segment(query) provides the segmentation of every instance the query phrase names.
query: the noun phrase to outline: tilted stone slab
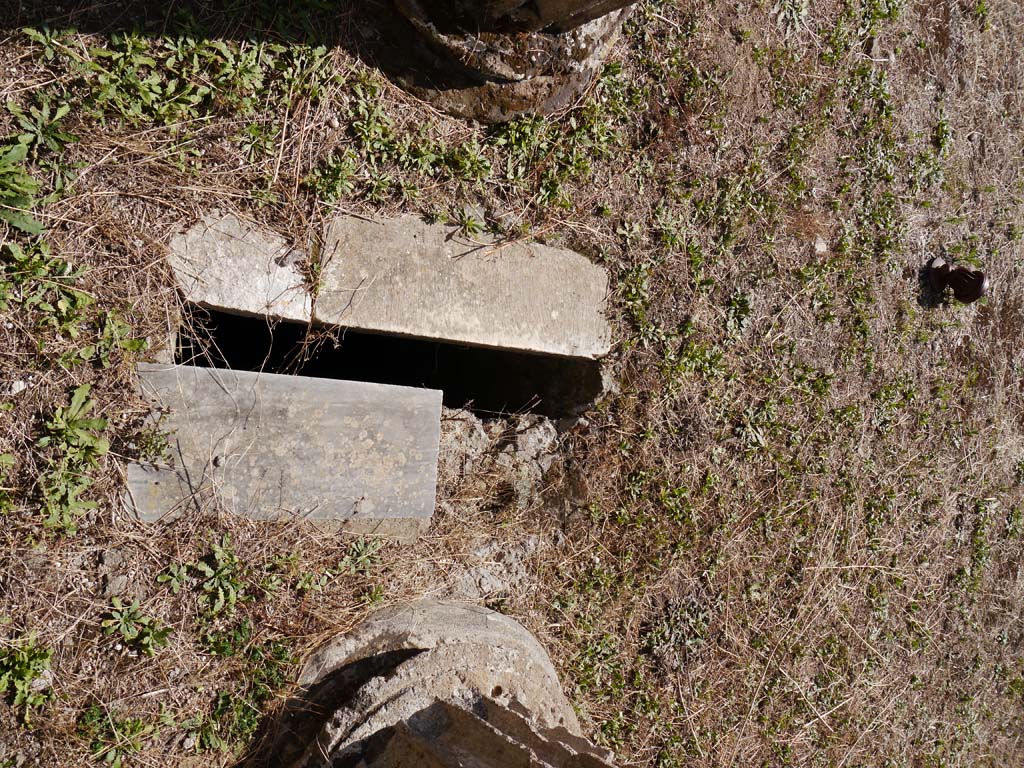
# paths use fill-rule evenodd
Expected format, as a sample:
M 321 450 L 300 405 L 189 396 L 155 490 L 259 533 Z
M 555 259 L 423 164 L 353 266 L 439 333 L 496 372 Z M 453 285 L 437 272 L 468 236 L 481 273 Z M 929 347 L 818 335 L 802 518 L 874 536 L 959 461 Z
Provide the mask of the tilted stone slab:
M 305 258 L 303 253 L 290 247 L 282 237 L 271 231 L 232 215 L 221 215 L 213 213 L 182 234 L 175 236 L 169 244 L 169 260 L 180 288 L 189 300 L 202 306 L 250 316 L 265 316 L 288 321 L 309 322 L 312 315 L 312 300 L 299 265 Z
M 611 336 L 604 313 L 608 281 L 604 270 L 576 252 L 537 244 L 517 243 L 498 245 L 487 239 L 483 245 L 456 234 L 449 228 L 427 224 L 413 215 L 379 223 L 349 216 L 336 219 L 328 227 L 315 319 L 320 322 L 357 329 L 462 343 L 470 345 L 594 359 L 608 352 Z
M 160 415 L 158 427 L 169 435 L 171 466 L 128 465 L 128 503 L 144 521 L 185 513 L 194 508 L 193 499 L 215 497 L 227 511 L 260 519 L 297 517 L 342 523 L 346 529 L 411 540 L 427 528 L 434 508 L 440 425 L 441 395 L 440 391 L 355 382 L 183 366 L 140 364 L 139 374 L 142 393 Z
M 265 316 L 288 321 L 307 322 L 477 346 L 559 356 L 596 359 L 609 351 L 610 331 L 605 315 L 608 281 L 606 271 L 573 251 L 532 243 L 498 244 L 481 236 L 477 243 L 444 226 L 429 225 L 412 215 L 379 222 L 347 216 L 335 219 L 328 227 L 323 254 L 324 262 L 315 308 L 298 265 L 304 257 L 276 234 L 230 215 L 212 214 L 170 242 L 170 261 L 186 299 L 203 306 L 237 314 Z

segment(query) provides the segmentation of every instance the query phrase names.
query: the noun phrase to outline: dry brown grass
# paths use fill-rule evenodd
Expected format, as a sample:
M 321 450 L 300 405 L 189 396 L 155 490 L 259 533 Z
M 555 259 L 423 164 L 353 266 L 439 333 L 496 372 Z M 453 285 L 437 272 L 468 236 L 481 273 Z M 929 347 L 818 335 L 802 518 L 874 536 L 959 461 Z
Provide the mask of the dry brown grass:
M 1023 455 L 1021 231 L 1024 14 L 1014 1 L 944 2 L 913 4 L 866 39 L 863 2 L 815 4 L 792 28 L 781 27 L 770 4 L 644 3 L 615 55 L 623 73 L 606 77 L 578 107 L 543 124 L 541 139 L 524 141 L 524 173 L 511 181 L 503 173 L 514 152 L 482 128 L 447 118 L 400 91 L 364 62 L 372 52 L 362 35 L 374 6 L 312 13 L 322 29 L 331 17 L 326 68 L 343 77 L 291 102 L 274 90 L 247 115 L 220 102 L 172 125 L 89 116 L 90 84 L 59 56 L 49 64 L 15 27 L 42 22 L 32 7 L 0 7 L 0 103 L 46 90 L 76 106 L 62 126 L 80 137 L 52 159 L 78 176 L 69 191 L 38 210 L 55 254 L 88 270 L 80 286 L 98 300 L 81 325 L 87 340 L 101 311 L 116 310 L 139 336 L 159 340 L 180 309 L 162 251 L 171 232 L 212 208 L 240 210 L 306 246 L 332 208 L 303 182 L 333 152 L 354 151 L 356 187 L 336 207 L 360 214 L 415 211 L 456 216 L 465 205 L 483 208 L 517 238 L 519 226 L 579 249 L 607 266 L 613 276 L 617 390 L 561 436 L 555 461 L 525 506 L 502 492 L 519 468 L 497 460 L 504 424 L 494 423 L 487 448 L 462 471 L 443 474 L 435 525 L 416 547 L 388 546 L 367 573 L 329 576 L 320 591 L 299 589 L 304 574 L 323 575 L 349 553 L 353 539 L 302 525 L 259 526 L 212 510 L 176 522 L 144 527 L 118 513 L 125 461 L 134 454 L 145 407 L 134 393 L 131 355 L 116 355 L 112 367 L 58 365 L 57 358 L 85 343 L 37 326 L 38 315 L 12 304 L 0 324 L 0 383 L 30 382 L 0 415 L 0 451 L 17 457 L 8 481 L 16 501 L 0 530 L 0 649 L 32 632 L 53 651 L 52 700 L 24 727 L 13 707 L 0 708 L 0 759 L 86 765 L 91 747 L 79 723 L 89 705 L 152 725 L 129 765 L 228 765 L 246 748 L 215 707 L 220 691 L 240 697 L 260 670 L 295 671 L 246 654 L 280 641 L 298 658 L 325 637 L 353 626 L 371 607 L 453 590 L 492 539 L 511 552 L 532 536 L 527 579 L 491 601 L 524 621 L 549 648 L 593 736 L 616 749 L 621 765 L 971 766 L 1020 764 L 1024 717 L 1024 576 L 1020 566 Z M 71 537 L 41 527 L 36 484 L 49 456 L 35 446 L 47 417 L 88 381 L 112 442 L 89 494 L 101 503 Z M 226 533 L 243 567 L 238 578 L 249 597 L 232 616 L 205 617 L 196 583 L 176 594 L 155 580 L 171 563 L 195 563 Z M 360 144 L 354 125 L 360 106 L 386 114 L 389 135 L 416 147 L 478 146 L 493 169 L 476 179 L 442 159 L 429 175 Z M 918 267 L 938 251 L 978 260 L 992 279 L 992 295 L 974 306 L 929 305 L 918 286 Z M 121 575 L 148 615 L 173 628 L 169 644 L 152 657 L 135 654 L 100 629 L 110 607 L 103 579 Z M 80 27 L 65 43 L 82 55 L 147 14 L 142 5 L 79 7 L 53 25 Z M 223 3 L 204 9 L 217 36 L 236 43 L 265 28 L 253 3 L 240 12 Z M 944 118 L 951 133 L 938 182 L 914 187 L 915 157 L 937 152 L 932 136 Z M 544 202 L 545 176 L 569 147 L 591 166 L 560 181 L 565 207 Z M 255 629 L 230 657 L 211 654 L 204 632 L 234 630 L 245 620 Z M 268 151 L 250 156 L 237 134 L 251 124 L 278 132 Z M 193 746 L 196 715 L 227 739 L 223 749 Z M 393 181 L 378 201 L 368 188 L 373 163 Z M 849 31 L 852 44 L 827 58 L 836 30 Z M 574 145 L 569 120 L 596 126 Z M 0 134 L 14 132 L 13 118 L 0 109 Z M 866 129 L 864 117 L 889 108 L 892 114 Z M 360 99 L 353 84 L 372 84 L 377 94 Z M 861 100 L 871 77 L 887 86 Z M 417 185 L 418 197 L 402 196 L 400 182 Z M 53 181 L 43 156 L 33 170 Z M 270 713 L 285 687 L 261 704 Z M 303 42 L 296 24 L 282 40 Z

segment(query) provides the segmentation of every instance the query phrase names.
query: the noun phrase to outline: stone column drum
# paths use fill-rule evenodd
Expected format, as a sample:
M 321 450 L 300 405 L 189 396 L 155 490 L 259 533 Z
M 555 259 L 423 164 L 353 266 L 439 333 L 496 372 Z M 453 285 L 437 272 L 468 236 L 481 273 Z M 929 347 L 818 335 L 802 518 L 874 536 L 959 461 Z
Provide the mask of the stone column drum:
M 260 758 L 249 766 L 296 768 L 610 768 L 611 753 L 584 738 L 573 708 L 565 697 L 547 653 L 524 627 L 504 615 L 476 606 L 425 600 L 381 610 L 351 632 L 325 644 L 311 656 L 299 678 L 299 694 L 289 702 Z
M 632 0 L 395 0 L 397 8 L 415 29 L 428 54 L 430 72 L 416 83 L 409 79 L 403 85 L 449 113 L 486 122 L 504 121 L 525 113 L 546 114 L 571 104 L 596 77 L 632 6 Z

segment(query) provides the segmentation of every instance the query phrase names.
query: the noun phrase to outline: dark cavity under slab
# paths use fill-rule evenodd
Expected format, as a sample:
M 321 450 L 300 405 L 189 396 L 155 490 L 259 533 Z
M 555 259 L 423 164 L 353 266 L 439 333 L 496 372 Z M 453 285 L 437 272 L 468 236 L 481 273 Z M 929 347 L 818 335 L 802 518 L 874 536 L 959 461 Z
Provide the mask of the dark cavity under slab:
M 595 361 L 471 347 L 429 340 L 311 327 L 296 323 L 268 323 L 265 318 L 252 318 L 194 307 L 189 310 L 179 333 L 176 357 L 178 363 L 210 367 L 278 373 L 437 389 L 444 393 L 444 405 L 453 408 L 467 408 L 482 416 L 529 412 L 551 417 L 572 416 L 582 412 L 602 391 L 600 364 Z

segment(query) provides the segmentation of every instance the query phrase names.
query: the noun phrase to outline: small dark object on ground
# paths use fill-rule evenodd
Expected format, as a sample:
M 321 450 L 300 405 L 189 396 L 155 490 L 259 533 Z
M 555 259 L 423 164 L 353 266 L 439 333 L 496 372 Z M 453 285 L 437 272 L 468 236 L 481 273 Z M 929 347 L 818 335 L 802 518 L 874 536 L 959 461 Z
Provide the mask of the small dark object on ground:
M 966 304 L 974 302 L 987 294 L 989 287 L 988 277 L 982 272 L 978 270 L 972 270 L 962 266 L 958 267 L 953 266 L 941 257 L 935 257 L 928 264 L 927 272 L 933 288 L 940 293 L 948 286 L 952 289 L 953 294 L 957 301 Z

